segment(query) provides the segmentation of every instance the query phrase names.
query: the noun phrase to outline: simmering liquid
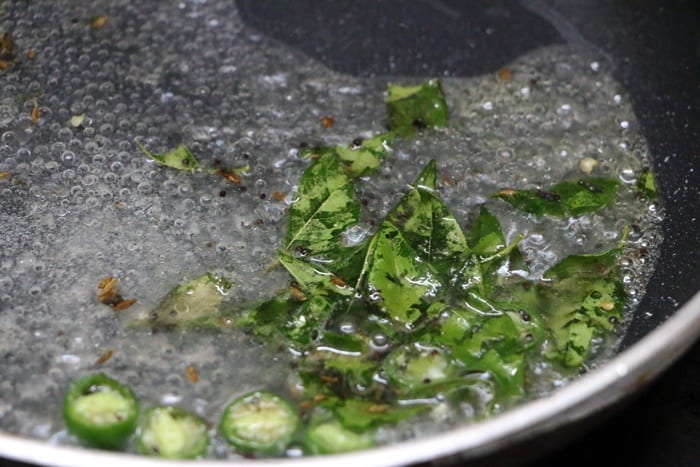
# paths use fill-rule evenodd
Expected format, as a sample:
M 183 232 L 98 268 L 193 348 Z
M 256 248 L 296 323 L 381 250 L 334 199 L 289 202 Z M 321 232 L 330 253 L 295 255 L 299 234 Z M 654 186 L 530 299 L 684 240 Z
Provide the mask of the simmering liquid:
M 104 371 L 131 387 L 144 405 L 173 404 L 192 410 L 215 424 L 224 405 L 235 396 L 263 387 L 284 392 L 289 391 L 289 354 L 274 352 L 241 333 L 213 334 L 189 332 L 155 333 L 129 328 L 128 324 L 145 315 L 178 283 L 211 271 L 233 281 L 229 300 L 240 303 L 269 298 L 288 285 L 289 277 L 281 268 L 267 270 L 284 238 L 288 207 L 307 161 L 297 156 L 300 143 L 334 145 L 382 132 L 386 124 L 384 93 L 388 82 L 416 83 L 428 78 L 386 77 L 360 78 L 339 74 L 243 25 L 231 2 L 104 2 L 102 10 L 91 11 L 92 2 L 52 1 L 8 2 L 0 6 L 0 30 L 11 33 L 16 57 L 0 75 L 0 371 L 0 429 L 9 432 L 73 445 L 61 419 L 61 400 L 69 382 L 94 371 Z M 602 62 L 561 45 L 537 50 L 508 64 L 507 70 L 472 78 L 442 78 L 450 114 L 450 126 L 396 142 L 380 170 L 358 183 L 365 218 L 349 233 L 359 239 L 373 232 L 373 221 L 384 218 L 428 160 L 437 160 L 440 194 L 462 225 L 468 226 L 483 202 L 500 219 L 508 241 L 522 232 L 521 249 L 535 277 L 568 255 L 614 248 L 624 226 L 632 226 L 623 268 L 628 320 L 644 292 L 661 240 L 661 206 L 635 195 L 634 184 L 643 167 L 650 167 L 649 152 L 628 98 Z M 530 217 L 489 196 L 503 188 L 538 188 L 577 176 L 592 163 L 594 175 L 616 177 L 622 184 L 615 205 L 589 215 L 563 219 Z M 186 143 L 201 164 L 245 169 L 240 185 L 210 174 L 178 172 L 156 164 L 137 149 L 136 138 L 155 153 Z M 380 442 L 392 442 L 470 422 L 469 413 L 452 414 L 436 408 L 425 421 L 380 430 Z M 97 301 L 98 283 L 109 275 L 118 278 L 119 294 L 138 301 L 121 312 Z M 529 397 L 541 397 L 568 381 L 544 363 L 537 363 Z M 615 336 L 597 341 L 590 365 L 599 364 L 612 354 L 626 326 L 621 322 Z M 234 456 L 220 440 L 213 440 L 211 457 Z

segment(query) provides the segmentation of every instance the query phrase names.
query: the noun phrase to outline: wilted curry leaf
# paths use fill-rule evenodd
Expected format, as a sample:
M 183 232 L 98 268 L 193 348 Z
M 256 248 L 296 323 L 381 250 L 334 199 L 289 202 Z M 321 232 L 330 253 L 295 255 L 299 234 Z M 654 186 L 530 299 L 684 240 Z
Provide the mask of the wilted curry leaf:
M 401 233 L 390 222 L 385 222 L 373 238 L 374 245 L 363 290 L 371 300 L 376 301 L 381 309 L 395 322 L 403 325 L 408 328 L 421 317 L 423 309 L 427 306 L 423 300 L 424 296 L 440 288 L 440 284 L 435 278 L 426 263 L 417 261 L 417 253 L 406 241 Z
M 402 395 L 408 395 L 413 391 L 427 384 L 433 383 L 457 376 L 458 368 L 449 361 L 452 357 L 450 352 L 439 346 L 422 343 L 414 343 L 400 346 L 393 350 L 384 360 L 383 369 L 387 378 L 403 390 Z
M 210 274 L 205 274 L 180 284 L 170 291 L 153 311 L 149 318 L 152 325 L 169 327 L 182 325 L 206 318 L 214 317 L 218 314 L 220 306 L 232 285 L 228 280 Z
M 526 365 L 525 354 L 540 344 L 543 336 L 541 324 L 537 316 L 515 307 L 510 303 L 498 303 L 489 301 L 473 292 L 467 302 L 468 307 L 464 309 L 453 309 L 431 337 L 431 341 L 451 347 L 454 356 L 461 361 L 467 371 L 478 371 L 490 373 L 495 378 L 495 389 L 499 394 L 511 396 L 521 394 L 524 388 L 524 377 Z
M 539 287 L 542 298 L 545 322 L 553 337 L 553 347 L 549 353 L 550 357 L 570 367 L 577 367 L 589 356 L 592 339 L 606 331 L 611 331 L 621 318 L 625 297 L 618 261 L 620 250 L 616 248 L 602 253 L 569 256 L 554 266 L 545 274 L 544 278 L 552 281 L 551 285 L 543 284 Z
M 315 161 L 302 175 L 296 197 L 290 209 L 286 237 L 284 243 L 286 249 L 298 249 L 306 255 L 320 255 L 331 252 L 339 247 L 344 232 L 351 226 L 357 223 L 359 218 L 359 205 L 355 199 L 354 187 L 350 178 L 334 157 L 327 155 Z
M 431 160 L 422 171 L 412 185 L 411 189 L 393 209 L 387 216 L 387 220 L 402 233 L 408 242 L 421 256 L 426 262 L 432 262 L 436 269 L 442 273 L 446 274 L 469 255 L 470 251 L 463 230 L 444 202 L 439 198 L 436 189 L 436 166 L 435 161 Z
M 357 177 L 366 175 L 380 166 L 388 151 L 394 136 L 390 133 L 382 133 L 371 138 L 363 140 L 359 139 L 355 141 L 349 146 L 339 146 L 317 147 L 306 148 L 300 151 L 301 157 L 318 158 L 331 155 L 337 158 L 347 174 L 351 177 Z
M 379 167 L 384 158 L 386 157 L 388 149 L 392 141 L 393 136 L 389 133 L 385 133 L 363 141 L 357 146 L 348 147 L 338 146 L 335 149 L 337 155 L 344 165 L 345 169 L 351 176 L 356 177 L 365 175 Z
M 500 221 L 483 206 L 481 206 L 479 215 L 472 224 L 470 230 L 468 240 L 469 247 L 477 254 L 482 257 L 492 256 L 506 246 L 506 241 L 501 229 Z
M 504 189 L 499 191 L 495 196 L 500 198 L 517 208 L 536 215 L 549 215 L 557 217 L 572 216 L 579 216 L 583 214 L 593 212 L 614 202 L 619 183 L 616 179 L 596 177 L 590 177 L 572 181 L 563 182 L 553 186 L 547 190 L 526 190 Z
M 324 401 L 324 406 L 331 408 L 343 426 L 348 429 L 353 430 L 363 430 L 383 425 L 392 425 L 430 409 L 430 405 L 426 404 L 418 404 L 405 406 L 384 404 L 358 398 L 351 398 L 343 400 L 332 400 Z
M 636 183 L 636 187 L 637 191 L 645 196 L 650 200 L 654 200 L 658 197 L 658 193 L 656 185 L 655 176 L 650 168 L 644 168 L 641 172 L 638 178 Z
M 484 297 L 492 298 L 492 294 L 498 288 L 502 288 L 513 276 L 525 274 L 527 269 L 518 246 L 523 235 L 518 235 L 510 244 L 506 244 L 506 240 L 501 228 L 500 221 L 482 205 L 479 214 L 472 224 L 468 237 L 468 244 L 473 250 L 476 257 L 470 260 L 459 273 L 464 284 L 469 284 L 470 287 L 463 287 L 464 291 L 470 289 L 475 290 Z
M 286 345 L 293 348 L 304 348 L 320 335 L 326 322 L 332 314 L 338 303 L 329 301 L 325 297 L 317 295 L 301 301 L 293 297 L 288 293 L 282 293 L 251 308 L 244 310 L 225 310 L 220 317 L 219 322 L 232 322 L 234 326 L 276 345 Z
M 447 124 L 448 112 L 445 98 L 440 81 L 434 79 L 416 86 L 405 86 L 394 84 L 389 84 L 386 102 L 390 130 L 401 136 L 412 136 L 416 130 L 427 128 L 442 127 Z
M 149 157 L 166 166 L 180 170 L 191 171 L 195 170 L 200 167 L 198 163 L 187 147 L 183 144 L 178 145 L 177 147 L 164 153 L 158 154 L 152 153 L 145 148 L 140 142 L 136 141 L 136 143 L 142 151 Z
M 322 295 L 335 294 L 349 296 L 355 291 L 340 278 L 336 276 L 321 265 L 299 259 L 284 251 L 279 251 L 278 256 L 279 260 L 300 285 L 305 292 L 316 295 Z

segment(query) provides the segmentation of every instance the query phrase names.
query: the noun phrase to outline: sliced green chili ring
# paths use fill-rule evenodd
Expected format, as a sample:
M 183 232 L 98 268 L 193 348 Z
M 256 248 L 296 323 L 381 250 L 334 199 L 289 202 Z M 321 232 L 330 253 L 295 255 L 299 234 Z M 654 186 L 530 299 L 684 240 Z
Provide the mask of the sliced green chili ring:
M 137 429 L 136 442 L 137 448 L 142 454 L 172 459 L 192 459 L 205 456 L 209 443 L 206 421 L 201 418 L 178 407 L 166 406 L 157 406 L 149 409 L 142 415 Z
M 76 436 L 81 442 L 93 446 L 108 449 L 120 449 L 135 429 L 139 412 L 139 405 L 133 392 L 126 386 L 102 373 L 97 373 L 82 378 L 71 384 L 64 399 L 63 410 L 63 417 L 69 432 Z
M 422 344 L 415 344 L 400 347 L 391 352 L 387 357 L 384 363 L 384 369 L 390 381 L 403 390 L 410 391 L 435 382 L 443 380 L 455 375 L 454 368 L 442 350 L 437 347 L 433 347 Z
M 240 452 L 274 456 L 283 453 L 289 443 L 295 435 L 299 425 L 299 416 L 297 410 L 285 399 L 269 391 L 255 391 L 237 398 L 226 407 L 221 417 L 219 431 L 229 444 Z
M 331 419 L 322 422 L 312 423 L 305 432 L 304 443 L 307 450 L 310 454 L 332 454 L 367 449 L 375 446 L 374 430 L 366 430 L 358 432 L 346 428 L 337 420 Z

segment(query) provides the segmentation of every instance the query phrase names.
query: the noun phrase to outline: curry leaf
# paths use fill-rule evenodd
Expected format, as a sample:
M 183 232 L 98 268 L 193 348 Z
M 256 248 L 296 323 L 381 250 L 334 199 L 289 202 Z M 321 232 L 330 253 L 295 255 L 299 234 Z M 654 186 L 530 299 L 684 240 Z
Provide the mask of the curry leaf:
M 654 200 L 658 197 L 658 193 L 656 185 L 655 176 L 650 168 L 644 168 L 641 172 L 637 180 L 636 185 L 637 192 L 645 196 L 650 200 Z
M 618 189 L 619 182 L 614 179 L 598 177 L 580 178 L 576 181 L 568 181 L 557 184 L 546 190 L 524 190 L 504 189 L 499 191 L 495 196 L 500 198 L 517 208 L 536 215 L 549 215 L 557 217 L 576 216 L 596 211 L 611 204 L 614 200 Z
M 602 253 L 570 256 L 554 266 L 543 277 L 553 282 L 549 285 L 545 283 L 539 287 L 544 300 L 545 322 L 552 335 L 553 341 L 549 356 L 569 367 L 576 367 L 582 364 L 589 355 L 593 338 L 614 329 L 615 325 L 621 318 L 625 297 L 618 261 L 620 249 L 616 248 Z
M 178 145 L 177 147 L 164 153 L 156 154 L 147 150 L 140 142 L 136 141 L 136 143 L 144 154 L 161 164 L 176 169 L 188 171 L 195 171 L 199 166 L 198 162 L 191 153 L 189 149 L 183 144 Z
M 412 136 L 417 129 L 441 127 L 447 125 L 448 111 L 440 80 L 433 79 L 417 86 L 405 86 L 394 84 L 389 84 L 386 102 L 390 130 L 401 136 Z
M 275 345 L 295 351 L 299 389 L 309 421 L 302 443 L 311 452 L 337 452 L 373 445 L 373 428 L 402 421 L 430 408 L 435 401 L 470 404 L 478 415 L 488 413 L 499 403 L 524 394 L 530 354 L 546 352 L 546 358 L 565 367 L 579 368 L 589 355 L 593 339 L 613 330 L 625 303 L 618 262 L 621 247 L 599 254 L 569 256 L 551 268 L 539 282 L 531 278 L 518 247 L 520 236 L 508 242 L 498 219 L 483 206 L 467 234 L 438 194 L 436 161 L 429 162 L 402 198 L 368 239 L 358 244 L 347 244 L 346 230 L 360 221 L 360 206 L 355 197 L 355 180 L 375 170 L 386 156 L 394 135 L 409 136 L 419 129 L 445 126 L 448 114 L 440 81 L 432 80 L 417 86 L 389 85 L 386 103 L 391 131 L 348 146 L 315 147 L 300 151 L 310 159 L 290 208 L 286 236 L 277 258 L 294 279 L 289 289 L 258 305 L 221 311 L 222 296 L 230 286 L 209 275 L 174 289 L 154 313 L 154 322 L 169 326 L 202 321 L 217 327 L 235 326 Z M 576 216 L 597 210 L 614 202 L 619 182 L 603 178 L 587 178 L 554 185 L 547 190 L 501 190 L 496 196 L 525 211 L 539 215 Z M 162 164 L 183 170 L 193 170 L 199 166 L 185 146 L 181 146 L 165 154 L 145 153 Z M 653 178 L 643 172 L 637 189 L 655 189 Z
M 348 147 L 338 146 L 335 150 L 337 155 L 344 165 L 345 170 L 352 176 L 356 177 L 365 175 L 379 167 L 384 158 L 386 157 L 388 149 L 392 141 L 393 136 L 387 132 L 361 142 L 359 146 Z
M 332 314 L 337 303 L 329 301 L 321 295 L 313 296 L 303 301 L 296 299 L 286 292 L 242 312 L 234 310 L 224 311 L 218 321 L 220 324 L 232 322 L 234 326 L 243 329 L 247 332 L 277 345 L 286 345 L 302 349 L 311 344 L 323 331 L 324 324 Z
M 500 221 L 482 205 L 479 214 L 473 223 L 468 236 L 468 243 L 479 260 L 472 259 L 470 265 L 472 269 L 466 269 L 462 274 L 463 283 L 472 286 L 477 286 L 480 294 L 485 297 L 490 297 L 494 290 L 499 287 L 513 275 L 522 274 L 526 268 L 518 246 L 523 235 L 518 235 L 510 244 L 506 244 L 506 239 L 502 232 Z M 464 290 L 470 288 L 462 286 Z
M 360 335 L 339 333 L 325 330 L 321 335 L 312 349 L 307 350 L 305 359 L 302 366 L 307 386 L 313 391 L 345 397 L 353 394 L 357 387 L 370 388 L 373 384 L 373 377 L 377 370 L 379 364 L 376 360 L 368 358 L 369 352 L 369 345 L 366 338 Z
M 431 160 L 422 171 L 413 184 L 412 188 L 388 215 L 387 220 L 400 231 L 413 248 L 417 250 L 425 262 L 431 262 L 441 273 L 446 273 L 470 253 L 463 230 L 444 202 L 439 198 L 436 189 L 436 166 L 435 161 Z
M 433 294 L 440 286 L 426 263 L 417 261 L 417 253 L 406 241 L 402 234 L 389 222 L 385 222 L 375 236 L 375 242 L 370 261 L 371 266 L 367 273 L 367 279 L 364 289 L 369 297 L 379 303 L 379 308 L 395 322 L 404 326 L 408 329 L 423 315 L 422 311 L 427 305 L 424 301 L 424 297 L 429 293 Z
M 353 289 L 349 286 L 341 279 L 323 267 L 323 265 L 301 260 L 284 251 L 279 251 L 278 256 L 279 260 L 289 272 L 298 282 L 304 291 L 316 295 L 322 295 L 335 294 L 349 296 L 354 293 Z
M 500 221 L 483 206 L 481 206 L 479 215 L 472 224 L 470 229 L 468 241 L 469 246 L 474 252 L 482 257 L 487 257 L 493 255 L 506 246 L 506 241 L 501 229 Z
M 321 255 L 331 252 L 341 244 L 343 233 L 351 226 L 357 223 L 359 218 L 359 205 L 355 198 L 352 180 L 332 156 L 327 155 L 314 162 L 302 175 L 295 199 L 290 209 L 286 237 L 284 243 L 286 249 L 297 249 L 308 255 Z
M 421 404 L 402 406 L 401 405 L 378 403 L 355 397 L 343 400 L 330 400 L 324 402 L 324 406 L 331 408 L 334 413 L 344 427 L 350 430 L 355 430 L 364 431 L 371 428 L 383 425 L 393 425 L 404 419 L 410 418 L 430 408 L 429 404 Z
M 156 308 L 151 312 L 150 321 L 151 325 L 169 327 L 182 325 L 207 318 L 215 317 L 218 313 L 220 307 L 232 285 L 228 280 L 208 273 L 187 281 L 178 285 L 167 294 Z
M 511 396 L 521 394 L 524 390 L 525 354 L 542 342 L 543 336 L 540 322 L 536 315 L 529 313 L 522 309 L 514 308 L 512 303 L 497 304 L 472 293 L 465 309 L 453 309 L 432 338 L 434 342 L 449 346 L 455 357 L 461 361 L 467 370 L 485 372 L 491 374 L 495 381 L 495 389 L 500 394 Z
M 317 147 L 306 148 L 301 151 L 301 157 L 317 158 L 328 156 L 337 157 L 345 172 L 351 177 L 357 177 L 366 175 L 380 166 L 383 160 L 386 156 L 393 140 L 393 135 L 390 133 L 382 133 L 371 138 L 363 140 L 357 140 L 353 142 L 351 146 Z
M 452 363 L 450 354 L 440 347 L 423 343 L 416 343 L 412 345 L 404 345 L 397 348 L 390 353 L 385 360 L 383 366 L 384 372 L 391 382 L 405 392 L 409 392 L 421 386 L 447 379 L 456 375 L 458 370 Z

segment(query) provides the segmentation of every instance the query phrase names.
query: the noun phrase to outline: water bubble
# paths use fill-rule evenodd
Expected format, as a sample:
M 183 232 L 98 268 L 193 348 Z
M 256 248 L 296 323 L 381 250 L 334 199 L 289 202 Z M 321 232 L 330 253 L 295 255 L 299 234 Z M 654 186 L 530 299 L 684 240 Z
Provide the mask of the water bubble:
M 193 199 L 187 198 L 182 200 L 182 208 L 186 211 L 190 211 L 195 209 L 196 205 L 195 201 Z M 182 185 L 180 188 L 181 192 L 182 190 Z
M 176 405 L 182 402 L 182 395 L 176 392 L 167 392 L 162 395 L 160 399 L 162 404 L 167 405 Z
M 58 357 L 59 362 L 62 363 L 70 365 L 76 365 L 80 363 L 81 359 L 79 356 L 72 354 L 63 354 Z
M 0 136 L 0 140 L 2 143 L 11 147 L 17 145 L 18 143 L 18 139 L 16 133 L 13 131 L 6 131 Z
M 208 206 L 212 204 L 212 197 L 206 194 L 199 197 L 199 204 L 204 207 Z
M 636 177 L 637 179 L 636 173 L 634 169 L 630 167 L 623 167 L 618 170 L 618 176 L 623 183 L 628 183 L 628 184 L 636 182 Z
M 512 149 L 511 148 L 503 147 L 505 148 L 501 148 L 497 149 L 496 154 L 500 157 L 504 159 L 511 160 L 514 158 L 514 153 Z
M 139 183 L 137 187 L 138 192 L 144 195 L 150 194 L 153 190 L 154 189 L 153 185 L 149 182 L 148 181 L 144 181 L 144 182 Z
M 94 185 L 97 181 L 98 180 L 97 176 L 93 175 L 94 174 L 89 174 L 82 178 L 82 181 L 83 185 L 88 186 Z
M 565 116 L 570 114 L 572 110 L 571 104 L 565 103 L 563 104 L 562 104 L 557 108 L 556 113 L 561 116 Z
M 377 333 L 372 336 L 370 343 L 370 348 L 375 352 L 381 353 L 386 352 L 389 348 L 389 340 L 386 335 L 381 333 Z

